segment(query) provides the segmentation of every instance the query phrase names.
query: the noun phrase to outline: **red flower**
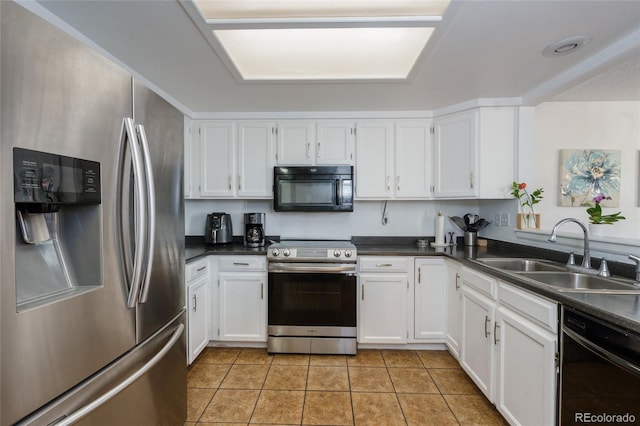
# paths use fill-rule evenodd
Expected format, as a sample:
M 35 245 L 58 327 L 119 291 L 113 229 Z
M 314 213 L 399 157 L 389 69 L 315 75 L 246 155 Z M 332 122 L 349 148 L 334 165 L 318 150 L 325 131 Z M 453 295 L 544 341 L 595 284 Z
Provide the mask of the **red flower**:
M 527 185 L 525 185 L 527 184 L 523 182 L 518 185 L 518 189 L 521 190 L 525 189 Z

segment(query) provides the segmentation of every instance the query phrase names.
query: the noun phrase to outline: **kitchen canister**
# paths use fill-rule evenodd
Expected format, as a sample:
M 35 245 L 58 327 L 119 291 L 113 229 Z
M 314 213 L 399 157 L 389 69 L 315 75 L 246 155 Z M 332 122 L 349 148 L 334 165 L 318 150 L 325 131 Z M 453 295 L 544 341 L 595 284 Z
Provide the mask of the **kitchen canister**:
M 476 246 L 477 244 L 477 232 L 464 231 L 464 245 L 467 246 Z

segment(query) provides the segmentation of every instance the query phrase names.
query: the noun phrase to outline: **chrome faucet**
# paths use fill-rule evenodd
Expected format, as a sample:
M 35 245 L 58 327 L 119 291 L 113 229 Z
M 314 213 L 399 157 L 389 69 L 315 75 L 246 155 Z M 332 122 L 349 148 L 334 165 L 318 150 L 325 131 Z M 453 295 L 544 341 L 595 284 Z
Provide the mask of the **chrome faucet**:
M 632 255 L 629 255 L 628 258 L 634 261 L 636 265 L 636 271 L 635 269 L 636 275 L 634 285 L 640 287 L 640 257 Z
M 597 273 L 598 272 L 591 268 L 590 250 L 589 247 L 588 230 L 581 222 L 576 219 L 572 218 L 565 218 L 556 223 L 548 239 L 551 242 L 556 242 L 557 234 L 559 228 L 566 223 L 573 222 L 579 225 L 583 232 L 584 238 L 584 248 L 582 266 L 578 266 L 574 265 L 570 262 L 566 265 L 568 269 L 573 269 L 580 272 L 591 274 Z M 572 257 L 570 255 L 570 260 Z

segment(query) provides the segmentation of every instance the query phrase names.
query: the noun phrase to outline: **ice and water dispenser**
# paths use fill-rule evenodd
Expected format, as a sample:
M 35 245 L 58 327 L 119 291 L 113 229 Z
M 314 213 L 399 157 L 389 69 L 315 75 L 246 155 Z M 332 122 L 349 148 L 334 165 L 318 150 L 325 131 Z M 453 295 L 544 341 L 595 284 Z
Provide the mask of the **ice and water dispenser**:
M 101 217 L 100 210 L 101 196 L 100 163 L 66 156 L 18 148 L 13 148 L 14 198 L 16 214 L 16 302 L 18 311 L 54 301 L 102 285 L 101 275 Z

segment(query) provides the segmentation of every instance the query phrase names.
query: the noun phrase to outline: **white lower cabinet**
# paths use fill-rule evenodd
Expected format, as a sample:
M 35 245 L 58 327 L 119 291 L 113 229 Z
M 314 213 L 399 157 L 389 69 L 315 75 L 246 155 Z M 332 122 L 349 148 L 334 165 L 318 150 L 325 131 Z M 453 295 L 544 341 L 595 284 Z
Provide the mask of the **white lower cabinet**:
M 408 337 L 408 313 L 409 281 L 408 266 L 411 258 L 399 257 L 386 257 L 369 256 L 359 258 L 358 297 L 358 343 L 399 344 L 407 343 Z
M 496 303 L 492 300 L 468 287 L 463 284 L 462 297 L 462 333 L 460 361 L 462 367 L 489 400 L 493 402 L 494 387 L 495 346 L 492 339 L 493 333 L 492 327 L 494 323 Z
M 187 314 L 187 360 L 190 365 L 208 344 L 209 340 L 209 289 L 210 285 L 209 280 L 207 259 L 203 258 L 186 265 L 186 292 Z
M 225 341 L 236 341 L 267 342 L 267 285 L 266 258 L 262 256 L 219 256 L 218 291 L 219 303 L 219 327 L 218 340 Z
M 447 286 L 447 272 L 444 258 L 415 258 L 414 292 L 414 340 L 419 341 L 444 342 L 446 337 L 446 307 L 445 303 Z
M 461 327 L 461 315 L 462 293 L 461 287 L 462 279 L 462 269 L 459 263 L 447 259 L 446 264 L 446 310 L 447 314 L 446 325 L 446 345 L 452 355 L 459 360 L 459 354 L 462 330 Z

